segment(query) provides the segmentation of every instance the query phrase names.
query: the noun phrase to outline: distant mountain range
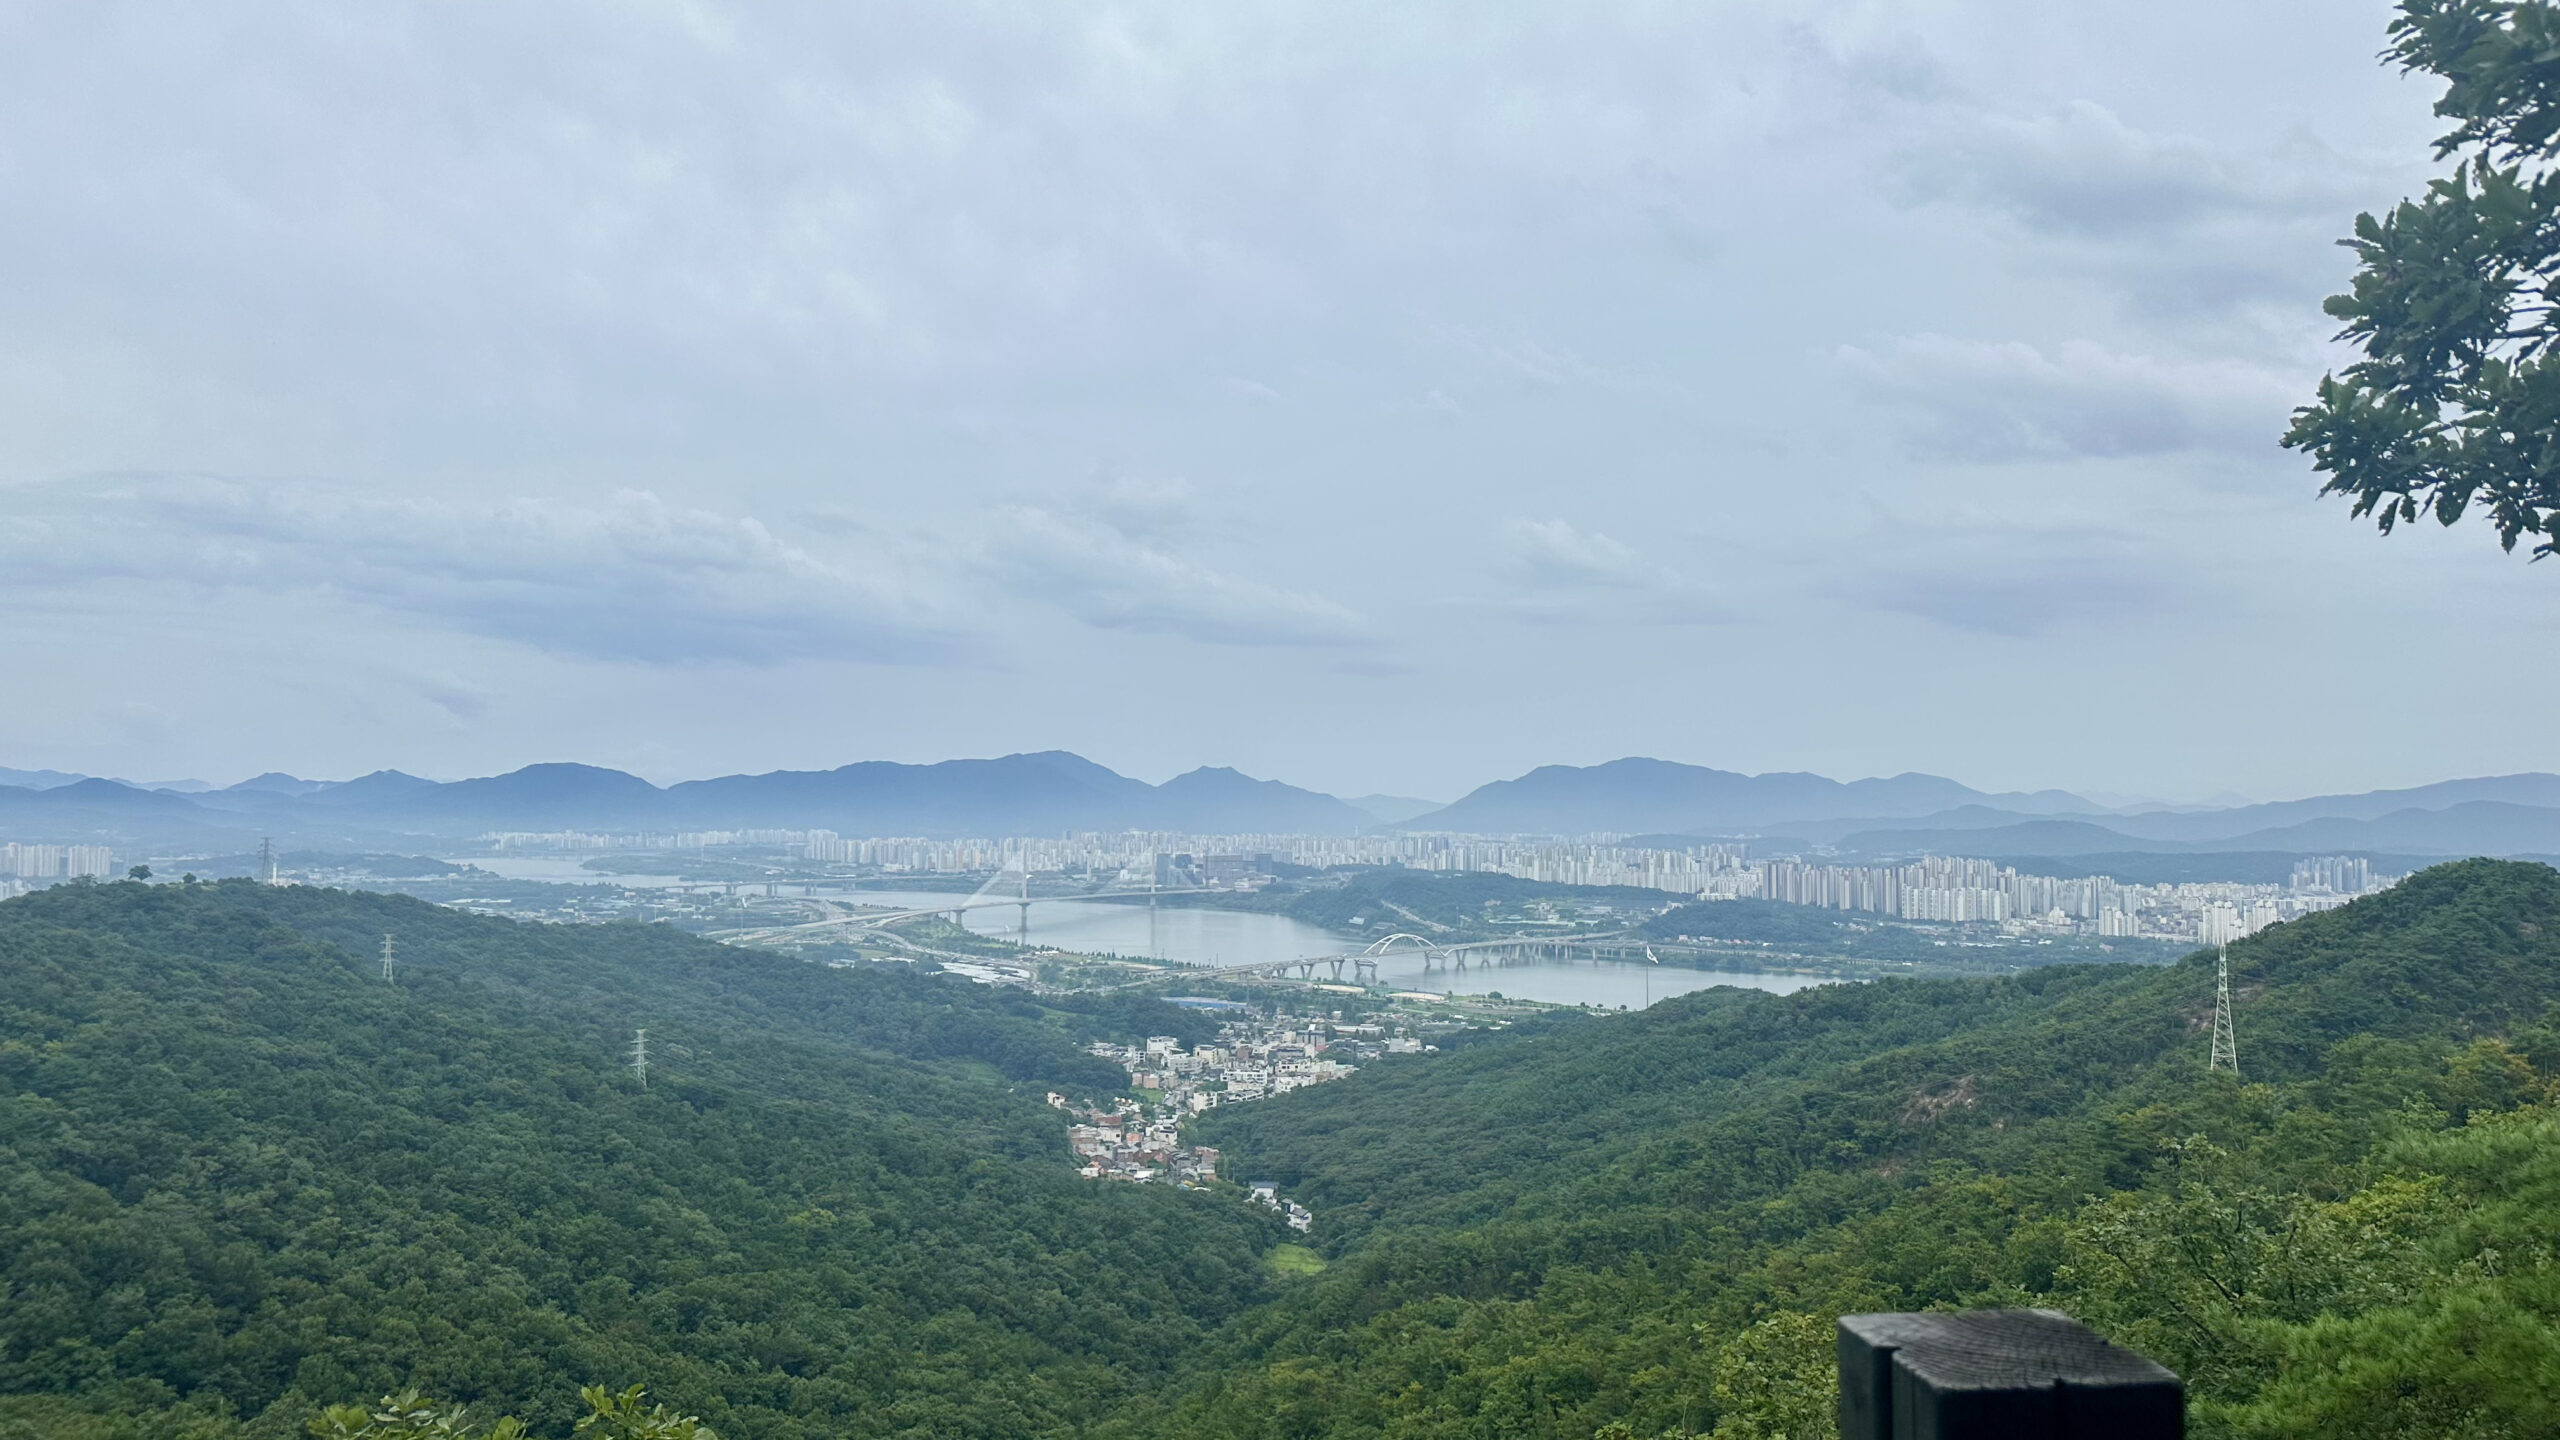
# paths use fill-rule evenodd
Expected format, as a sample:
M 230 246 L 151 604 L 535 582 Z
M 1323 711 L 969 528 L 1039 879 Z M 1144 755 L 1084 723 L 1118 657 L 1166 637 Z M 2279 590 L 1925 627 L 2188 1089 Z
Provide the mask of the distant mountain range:
M 1354 833 L 1380 824 L 1377 816 L 1326 795 L 1209 766 L 1152 786 L 1063 751 L 921 765 L 867 762 L 825 771 L 737 775 L 660 787 L 626 772 L 578 764 L 540 764 L 492 777 L 441 783 L 386 770 L 336 784 L 270 773 L 225 789 L 190 795 L 91 778 L 37 788 L 0 786 L 0 836 L 75 838 L 104 834 L 204 843 L 255 833 L 308 842 L 386 843 L 401 836 L 461 838 L 498 830 L 662 831 L 720 829 L 832 829 L 848 835 L 1018 835 L 1135 828 L 1196 832 Z
M 2409 807 L 2370 818 L 2333 814 L 2265 828 L 2243 828 L 2257 806 L 2221 813 L 2232 820 L 2194 839 L 2165 838 L 2133 818 L 2110 817 L 2106 822 L 2055 819 L 1948 828 L 1944 816 L 1904 828 L 1863 829 L 1840 837 L 1836 848 L 1856 854 L 1953 853 L 2012 856 L 2069 856 L 2115 852 L 2190 853 L 2198 852 L 2393 853 L 2420 855 L 2560 855 L 2560 808 L 2493 801 L 2470 801 L 2435 809 Z
M 1486 784 L 1444 808 L 1406 821 L 1405 829 L 1493 834 L 1681 833 L 1735 834 L 1836 817 L 1923 817 L 1970 804 L 2000 803 L 2010 815 L 2095 811 L 2098 807 L 2062 791 L 1990 796 L 1943 777 L 1915 773 L 1843 783 L 1808 773 L 1741 774 L 1644 758 L 1627 758 L 1592 767 L 1546 766 L 1517 779 Z
M 66 786 L 92 777 L 75 773 L 44 769 L 29 771 L 0 767 L 0 787 L 43 789 Z M 135 782 L 118 779 L 114 783 L 129 785 L 135 788 L 176 791 L 182 793 L 199 793 L 217 788 L 204 781 L 188 779 L 142 782 Z
M 2560 776 L 2538 773 L 2449 781 L 2422 787 L 2212 809 L 2108 809 L 2067 791 L 1984 793 L 1940 776 L 1915 773 L 1843 782 L 1807 773 L 1744 774 L 1637 757 L 1589 767 L 1551 766 L 1482 786 L 1449 805 L 1379 794 L 1352 801 L 1211 766 L 1151 786 L 1064 751 L 914 765 L 870 761 L 828 770 L 726 776 L 660 787 L 626 772 L 579 764 L 540 764 L 496 776 L 441 783 L 387 770 L 337 783 L 271 772 L 217 791 L 193 781 L 150 787 L 53 771 L 1 771 L 0 798 L 0 839 L 113 841 L 190 846 L 249 845 L 261 834 L 301 845 L 412 846 L 506 830 L 674 831 L 823 828 L 847 835 L 991 836 L 1141 829 L 1199 833 L 1346 834 L 1377 830 L 1512 835 L 1750 838 L 1758 845 L 1880 858 L 1925 853 L 2020 857 L 2193 853 L 2560 854 Z
M 1385 824 L 1393 825 L 1445 808 L 1441 802 L 1381 794 L 1351 797 L 1347 802 Z
M 2036 857 L 2116 853 L 2359 852 L 2401 855 L 2560 854 L 2560 775 L 2536 773 L 2448 781 L 2422 787 L 2201 810 L 2148 806 L 2116 812 L 2064 791 L 1986 794 L 1939 776 L 1912 774 L 1843 783 L 1807 773 L 1748 775 L 1643 759 L 1626 759 L 1590 767 L 1553 766 L 1479 788 L 1448 807 L 1404 822 L 1410 830 L 1491 833 L 1684 835 L 1794 841 L 1873 859 L 1925 853 Z

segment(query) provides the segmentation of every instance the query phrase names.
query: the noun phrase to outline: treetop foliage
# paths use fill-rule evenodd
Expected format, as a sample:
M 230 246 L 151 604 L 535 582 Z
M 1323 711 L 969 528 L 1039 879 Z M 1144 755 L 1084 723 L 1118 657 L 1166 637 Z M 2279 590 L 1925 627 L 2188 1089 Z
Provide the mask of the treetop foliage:
M 2402 0 L 2385 58 L 2448 82 L 2435 112 L 2457 123 L 2438 141 L 2438 158 L 2457 157 L 2454 171 L 2382 216 L 2361 213 L 2346 244 L 2360 261 L 2350 291 L 2325 302 L 2365 357 L 2321 382 L 2314 402 L 2298 410 L 2283 443 L 2307 452 L 2327 478 L 2322 493 L 2352 497 L 2355 516 L 2373 516 L 2384 532 L 2429 513 L 2448 526 L 2479 505 L 2508 550 L 2530 538 L 2536 559 L 2560 549 L 2560 371 L 2551 349 L 2560 332 L 2560 180 L 2549 164 L 2560 151 L 2560 7 L 2547 0 Z
M 480 1440 L 523 1440 L 530 1434 L 521 1420 L 507 1415 L 482 1427 L 471 1418 L 468 1407 L 441 1404 L 425 1399 L 414 1389 L 384 1398 L 372 1407 L 349 1405 L 328 1407 L 306 1427 L 313 1440 Z M 594 1440 L 721 1440 L 715 1431 L 696 1416 L 674 1412 L 662 1404 L 645 1406 L 645 1387 L 634 1385 L 617 1392 L 601 1386 L 582 1387 L 580 1397 L 588 1412 L 574 1422 L 573 1435 Z

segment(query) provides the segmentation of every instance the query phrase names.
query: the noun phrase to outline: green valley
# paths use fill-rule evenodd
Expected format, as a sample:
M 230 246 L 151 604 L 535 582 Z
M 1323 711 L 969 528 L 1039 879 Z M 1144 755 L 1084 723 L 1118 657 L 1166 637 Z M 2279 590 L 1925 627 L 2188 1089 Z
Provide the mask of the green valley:
M 1707 989 L 1625 1016 L 1552 1015 L 1191 1123 L 1231 1181 L 1274 1181 L 1320 1217 L 1303 1241 L 1235 1192 L 1082 1180 L 1044 1090 L 1099 1099 L 1126 1081 L 1084 1043 L 1203 1032 L 1199 1016 L 1147 1000 L 1028 996 L 889 966 L 836 968 L 725 948 L 652 926 L 526 926 L 379 895 L 252 885 L 66 885 L 0 905 L 1 1236 L 0 1436 L 293 1436 L 319 1410 L 410 1388 L 565 1435 L 583 1386 L 634 1386 L 730 1436 L 1811 1437 L 1829 1433 L 1830 1319 L 1843 1311 L 2037 1303 L 2066 1309 L 2187 1376 L 2195 1435 L 2542 1435 L 2560 1400 L 2560 1124 L 2551 1108 L 2560 1061 L 2560 874 L 2540 865 L 2470 860 L 2233 946 L 2241 1073 L 2206 1069 L 2212 959 L 1834 985 L 1783 995 Z M 644 1088 L 623 1062 L 643 1024 L 655 1063 Z M 389 933 L 401 966 L 386 984 L 376 954 Z

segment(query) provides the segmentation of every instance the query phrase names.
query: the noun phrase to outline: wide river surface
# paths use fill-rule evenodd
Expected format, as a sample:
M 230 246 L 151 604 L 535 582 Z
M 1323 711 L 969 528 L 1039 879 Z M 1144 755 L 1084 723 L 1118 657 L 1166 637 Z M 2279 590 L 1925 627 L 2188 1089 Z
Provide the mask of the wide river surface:
M 1028 939 L 1033 946 L 1206 966 L 1268 963 L 1357 952 L 1364 943 L 1284 916 L 1228 910 L 1051 900 L 1030 907 Z M 1782 993 L 1826 982 L 1818 977 L 1594 960 L 1512 962 L 1457 971 L 1438 966 L 1425 973 L 1420 953 L 1408 950 L 1382 957 L 1379 979 L 1390 988 L 1438 993 L 1483 994 L 1489 992 L 1541 1002 L 1634 1009 L 1677 994 L 1722 985 Z M 512 879 L 657 888 L 684 883 L 673 875 L 601 875 L 571 857 L 501 856 L 474 859 L 471 863 Z M 827 894 L 858 905 L 920 910 L 963 901 L 965 893 L 861 889 Z M 967 928 L 992 937 L 1012 939 L 1020 934 L 1021 912 L 1009 906 L 965 911 Z M 1316 979 L 1329 979 L 1330 967 L 1318 967 Z
M 1048 900 L 1030 906 L 1028 940 L 1033 946 L 1202 965 L 1265 963 L 1358 952 L 1363 943 L 1284 916 L 1214 909 Z M 1634 1009 L 1688 991 L 1722 984 L 1781 993 L 1824 982 L 1817 977 L 1748 972 L 1705 971 L 1676 966 L 1593 960 L 1519 962 L 1474 966 L 1462 972 L 1436 966 L 1425 973 L 1420 952 L 1405 949 L 1381 958 L 1379 980 L 1390 988 L 1440 993 L 1487 994 L 1546 1002 Z M 843 898 L 867 905 L 922 909 L 966 898 L 946 893 L 866 890 Z M 964 911 L 967 928 L 993 938 L 1019 938 L 1022 912 L 1005 906 Z M 1319 966 L 1314 978 L 1329 980 L 1330 967 Z

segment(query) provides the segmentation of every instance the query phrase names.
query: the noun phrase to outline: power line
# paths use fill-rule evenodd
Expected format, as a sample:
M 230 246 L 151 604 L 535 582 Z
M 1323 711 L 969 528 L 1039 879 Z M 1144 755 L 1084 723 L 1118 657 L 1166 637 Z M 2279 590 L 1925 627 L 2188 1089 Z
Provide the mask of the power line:
M 645 1027 L 636 1030 L 629 1049 L 629 1066 L 634 1072 L 642 1088 L 646 1087 L 649 1062 Z
M 2227 1069 L 2236 1076 L 2238 1070 L 2229 985 L 2228 949 L 2226 945 L 2220 948 L 2217 966 L 2216 1001 L 2208 1069 Z

